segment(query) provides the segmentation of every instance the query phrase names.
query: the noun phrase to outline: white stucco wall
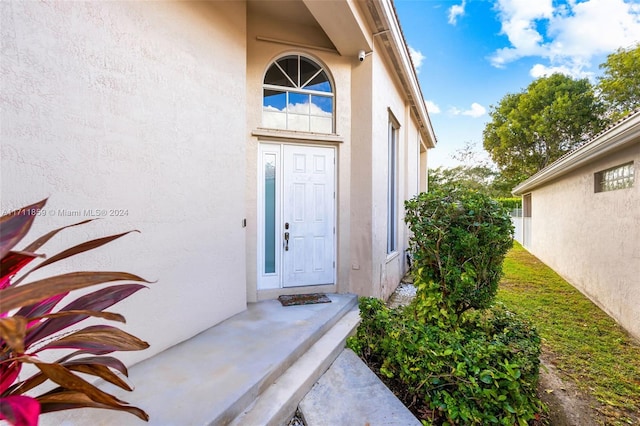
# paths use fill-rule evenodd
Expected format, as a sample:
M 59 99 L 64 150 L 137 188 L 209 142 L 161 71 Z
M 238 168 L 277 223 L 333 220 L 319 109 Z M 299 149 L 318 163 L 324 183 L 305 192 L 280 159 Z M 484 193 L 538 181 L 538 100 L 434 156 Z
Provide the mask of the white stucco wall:
M 352 292 L 364 295 L 373 295 L 374 289 L 372 249 L 373 243 L 372 226 L 374 219 L 371 213 L 373 192 L 372 187 L 373 178 L 372 157 L 373 153 L 372 102 L 373 90 L 372 83 L 373 61 L 369 55 L 362 63 L 353 67 L 352 76 L 351 99 L 352 110 L 358 111 L 357 125 L 352 126 L 351 137 L 352 148 L 351 163 L 352 176 L 351 183 L 351 191 L 353 195 L 351 203 L 351 239 L 350 243 L 351 259 L 350 279 Z
M 365 162 L 359 166 L 365 168 L 370 167 L 371 184 L 365 189 L 371 191 L 359 205 L 363 212 L 352 212 L 352 216 L 361 217 L 369 208 L 371 217 L 370 227 L 362 232 L 370 232 L 371 244 L 368 248 L 370 254 L 363 248 L 362 256 L 370 258 L 370 270 L 362 273 L 352 272 L 353 286 L 358 289 L 371 285 L 370 291 L 365 294 L 387 299 L 395 289 L 406 270 L 405 252 L 407 248 L 408 233 L 404 221 L 404 199 L 417 193 L 419 168 L 418 155 L 418 132 L 398 81 L 392 69 L 387 64 L 380 44 L 376 42 L 373 54 L 365 60 L 371 60 L 370 83 L 358 83 L 362 85 L 371 84 L 371 102 L 370 111 L 362 110 L 358 116 L 358 125 L 368 125 L 372 128 L 370 141 L 362 141 L 371 145 L 364 152 L 370 151 L 370 157 L 353 160 Z M 387 255 L 387 230 L 388 152 L 388 129 L 390 112 L 400 124 L 398 135 L 398 224 L 398 245 L 396 253 Z M 352 240 L 357 243 L 367 238 L 354 233 Z M 365 123 L 371 117 L 370 124 Z
M 640 141 L 625 149 L 602 158 L 532 192 L 531 242 L 529 250 L 591 299 L 634 335 L 640 339 L 640 184 L 637 173 L 640 162 Z M 594 193 L 594 173 L 622 164 L 633 159 L 636 169 L 636 180 L 633 188 Z
M 55 213 L 38 219 L 28 241 L 51 229 L 86 218 L 88 209 L 124 209 L 125 216 L 109 217 L 62 234 L 41 250 L 49 254 L 84 240 L 134 229 L 142 231 L 51 269 L 46 274 L 74 269 L 128 271 L 155 281 L 150 287 L 111 309 L 128 317 L 125 329 L 152 344 L 145 352 L 121 354 L 128 364 L 150 356 L 189 337 L 246 308 L 244 204 L 246 124 L 245 108 L 246 12 L 245 2 L 0 2 L 2 57 L 0 65 L 1 99 L 1 187 L 3 212 L 50 196 L 48 208 Z M 61 210 L 77 212 L 80 217 L 61 217 Z

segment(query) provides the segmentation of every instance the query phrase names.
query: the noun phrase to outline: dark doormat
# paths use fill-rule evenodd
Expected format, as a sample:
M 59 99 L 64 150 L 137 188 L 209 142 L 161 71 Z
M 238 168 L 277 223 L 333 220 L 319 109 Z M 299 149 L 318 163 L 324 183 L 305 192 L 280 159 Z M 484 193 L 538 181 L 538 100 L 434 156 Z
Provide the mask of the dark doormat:
M 331 303 L 331 300 L 323 293 L 314 293 L 312 294 L 284 295 L 279 296 L 278 299 L 284 307 L 285 306 L 302 305 L 324 303 Z

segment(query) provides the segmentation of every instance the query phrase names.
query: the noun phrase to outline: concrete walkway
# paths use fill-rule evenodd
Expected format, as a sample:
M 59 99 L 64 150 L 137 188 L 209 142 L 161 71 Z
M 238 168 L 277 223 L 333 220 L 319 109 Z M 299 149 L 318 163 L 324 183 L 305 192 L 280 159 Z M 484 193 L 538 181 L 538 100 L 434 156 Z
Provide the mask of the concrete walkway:
M 151 416 L 148 424 L 130 414 L 106 410 L 84 409 L 48 414 L 41 417 L 40 425 L 116 425 L 121 426 L 138 425 L 180 426 L 227 425 L 240 415 L 251 415 L 251 422 L 237 423 L 246 426 L 260 426 L 285 422 L 277 416 L 292 415 L 297 404 L 344 347 L 344 339 L 358 325 L 357 296 L 329 294 L 332 303 L 284 307 L 276 300 L 267 301 L 249 305 L 247 310 L 153 357 L 136 364 L 129 369 L 131 382 L 135 384 L 135 392 L 125 392 L 109 384 L 99 385 L 106 391 L 145 410 Z M 279 382 L 292 365 L 303 359 L 307 360 L 294 375 L 295 381 L 284 382 L 286 394 L 299 395 L 299 400 L 277 399 L 272 404 L 267 398 L 261 405 L 271 409 L 273 404 L 290 404 L 291 413 L 247 412 L 247 407 L 262 406 L 255 401 L 262 395 L 283 395 L 283 390 L 273 386 Z M 293 393 L 287 383 L 307 384 L 308 388 Z M 301 380 L 301 375 L 316 372 L 312 375 Z M 324 342 L 321 348 L 316 347 L 318 342 Z
M 356 354 L 349 349 L 345 349 L 302 401 L 299 407 L 307 426 L 334 426 L 345 425 L 354 426 L 358 425 L 381 426 L 421 426 L 420 422 L 396 397 Z

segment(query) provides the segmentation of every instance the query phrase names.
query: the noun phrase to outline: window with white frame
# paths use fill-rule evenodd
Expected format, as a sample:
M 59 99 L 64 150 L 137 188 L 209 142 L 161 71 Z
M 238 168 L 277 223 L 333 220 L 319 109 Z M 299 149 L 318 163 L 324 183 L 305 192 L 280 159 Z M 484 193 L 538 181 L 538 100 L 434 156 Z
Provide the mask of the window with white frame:
M 398 204 L 398 134 L 399 124 L 390 114 L 388 129 L 388 188 L 387 211 L 387 255 L 398 251 L 397 242 Z
M 632 187 L 634 182 L 634 161 L 595 173 L 595 193 L 603 192 Z
M 334 98 L 333 87 L 326 69 L 316 62 L 301 55 L 288 55 L 273 62 L 266 72 L 263 83 L 263 102 L 262 127 L 329 134 L 334 132 Z

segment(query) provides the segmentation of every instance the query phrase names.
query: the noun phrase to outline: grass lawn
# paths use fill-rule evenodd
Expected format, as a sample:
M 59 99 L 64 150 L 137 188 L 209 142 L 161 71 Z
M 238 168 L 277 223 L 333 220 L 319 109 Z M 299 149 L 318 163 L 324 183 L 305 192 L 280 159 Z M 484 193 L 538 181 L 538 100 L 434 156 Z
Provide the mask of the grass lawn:
M 594 397 L 603 405 L 597 409 L 606 417 L 607 424 L 640 424 L 640 346 L 610 317 L 553 271 L 515 242 L 514 247 L 508 254 L 503 265 L 504 274 L 498 293 L 497 300 L 505 304 L 509 309 L 530 319 L 538 329 L 543 343 L 543 350 L 553 361 L 564 379 L 572 381 L 581 391 Z

